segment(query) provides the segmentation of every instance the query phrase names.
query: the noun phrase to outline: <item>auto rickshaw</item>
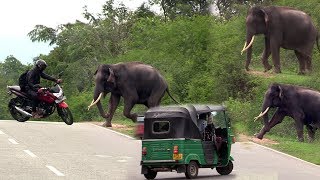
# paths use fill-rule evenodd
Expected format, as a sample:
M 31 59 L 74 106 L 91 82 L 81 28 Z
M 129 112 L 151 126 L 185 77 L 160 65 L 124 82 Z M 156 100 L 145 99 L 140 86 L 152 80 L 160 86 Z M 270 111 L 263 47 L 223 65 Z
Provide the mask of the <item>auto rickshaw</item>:
M 174 171 L 178 173 L 185 173 L 186 178 L 192 179 L 197 177 L 199 168 L 216 168 L 217 172 L 222 175 L 227 175 L 231 173 L 233 169 L 233 163 L 234 159 L 230 156 L 231 144 L 235 142 L 234 136 L 231 129 L 231 124 L 226 112 L 226 107 L 219 105 L 185 105 L 183 106 L 173 106 L 155 107 L 150 109 L 145 113 L 144 122 L 144 132 L 142 140 L 142 148 L 141 173 L 148 179 L 155 179 L 157 172 Z

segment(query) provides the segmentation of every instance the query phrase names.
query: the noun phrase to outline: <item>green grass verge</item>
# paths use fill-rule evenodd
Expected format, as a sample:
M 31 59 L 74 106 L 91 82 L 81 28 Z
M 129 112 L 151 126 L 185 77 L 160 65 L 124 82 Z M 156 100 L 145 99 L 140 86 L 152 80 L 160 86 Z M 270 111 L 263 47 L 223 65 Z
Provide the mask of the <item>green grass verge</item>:
M 270 135 L 266 137 L 269 138 L 273 140 L 278 142 L 280 144 L 276 144 L 268 145 L 267 146 L 280 151 L 296 157 L 315 164 L 320 165 L 320 151 L 318 151 L 318 150 L 320 146 L 320 140 L 318 139 L 311 143 L 305 142 L 298 142 L 297 139 L 287 138 L 276 136 Z

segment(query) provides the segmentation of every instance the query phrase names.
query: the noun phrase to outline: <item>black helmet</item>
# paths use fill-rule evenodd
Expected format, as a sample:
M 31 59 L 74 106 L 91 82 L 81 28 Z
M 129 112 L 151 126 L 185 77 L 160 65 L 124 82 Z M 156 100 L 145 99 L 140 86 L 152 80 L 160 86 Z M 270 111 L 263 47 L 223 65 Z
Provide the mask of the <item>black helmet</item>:
M 44 60 L 40 59 L 38 61 L 37 59 L 35 66 L 36 64 L 36 68 L 37 67 L 42 71 L 46 69 L 47 65 L 47 64 Z

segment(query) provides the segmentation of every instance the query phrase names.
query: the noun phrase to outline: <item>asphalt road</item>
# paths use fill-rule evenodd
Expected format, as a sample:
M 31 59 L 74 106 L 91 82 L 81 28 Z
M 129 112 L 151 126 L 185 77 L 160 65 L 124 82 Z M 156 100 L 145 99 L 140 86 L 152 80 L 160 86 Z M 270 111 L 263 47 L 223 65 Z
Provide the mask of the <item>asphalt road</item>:
M 76 123 L 71 126 L 61 123 L 30 122 L 20 123 L 12 120 L 8 121 L 0 120 L 0 180 L 13 179 L 21 179 L 26 180 L 33 179 L 65 179 L 86 180 L 101 179 L 105 180 L 122 179 L 138 180 L 145 178 L 140 173 L 141 142 L 89 123 Z M 215 170 L 207 169 L 200 169 L 199 175 L 199 179 L 240 179 L 247 180 L 268 179 L 272 180 L 281 179 L 299 180 L 304 179 L 315 180 L 320 179 L 320 167 L 288 156 L 249 142 L 247 143 L 236 143 L 232 148 L 232 155 L 235 159 L 234 164 L 234 170 L 229 176 L 220 176 Z M 158 174 L 157 179 L 185 179 L 184 174 L 178 174 L 175 172 L 162 172 Z

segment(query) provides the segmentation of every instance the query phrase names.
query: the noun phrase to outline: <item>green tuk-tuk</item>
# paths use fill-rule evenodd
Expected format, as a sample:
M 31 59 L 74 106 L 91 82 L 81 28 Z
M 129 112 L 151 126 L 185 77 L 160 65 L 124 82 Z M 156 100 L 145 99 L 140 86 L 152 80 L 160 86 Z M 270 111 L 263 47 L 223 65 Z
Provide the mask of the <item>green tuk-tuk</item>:
M 184 105 L 186 106 L 157 107 L 149 109 L 145 114 L 144 123 L 144 134 L 142 140 L 142 148 L 141 173 L 148 179 L 155 179 L 157 172 L 170 171 L 176 171 L 179 173 L 185 173 L 185 176 L 190 179 L 197 177 L 199 168 L 216 168 L 217 172 L 222 175 L 227 175 L 231 173 L 233 169 L 233 159 L 230 155 L 231 145 L 235 140 L 231 128 L 230 121 L 226 113 L 226 107 L 219 105 Z

